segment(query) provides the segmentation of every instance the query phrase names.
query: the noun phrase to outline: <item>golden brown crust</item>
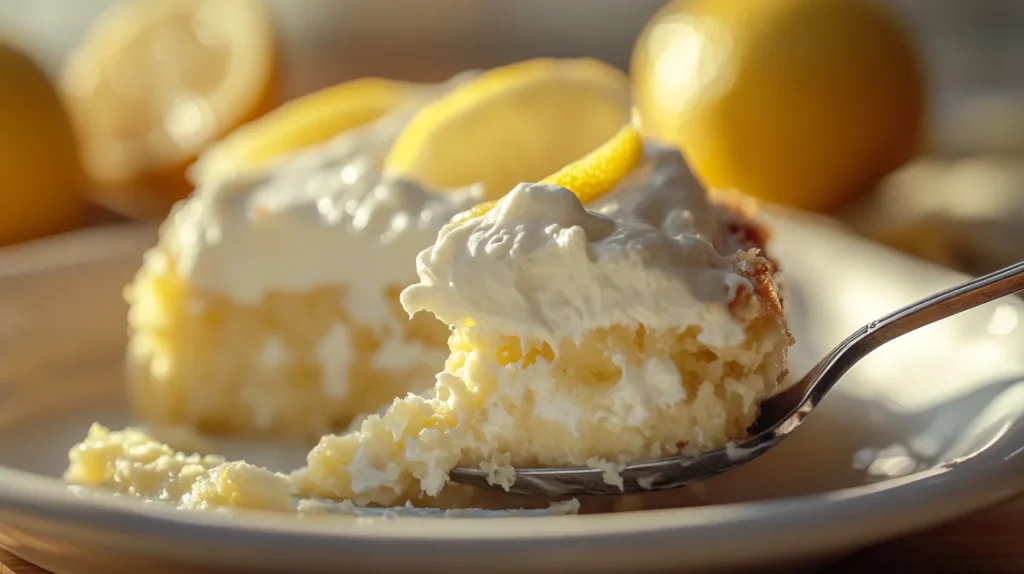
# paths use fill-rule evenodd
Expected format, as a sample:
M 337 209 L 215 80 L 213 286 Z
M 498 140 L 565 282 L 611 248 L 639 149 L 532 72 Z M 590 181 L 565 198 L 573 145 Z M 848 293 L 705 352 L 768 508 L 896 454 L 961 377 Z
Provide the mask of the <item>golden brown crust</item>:
M 767 252 L 767 246 L 773 235 L 773 229 L 759 216 L 760 211 L 756 201 L 750 197 L 731 190 L 711 190 L 709 193 L 712 203 L 722 210 L 724 222 L 727 232 L 732 241 L 742 249 L 756 248 L 771 266 L 773 276 L 778 270 L 778 264 Z
M 760 219 L 760 209 L 755 199 L 751 197 L 732 190 L 721 190 L 715 189 L 708 192 L 712 203 L 720 207 L 725 211 L 730 224 L 734 226 L 757 247 L 763 250 L 772 235 L 771 228 Z
M 771 321 L 781 325 L 791 345 L 793 340 L 786 321 L 782 301 L 775 278 L 776 267 L 767 259 L 759 254 L 755 247 L 748 251 L 737 253 L 734 259 L 737 271 L 750 281 L 751 289 L 741 285 L 737 290 L 736 295 L 729 305 L 730 312 L 740 320 L 753 321 L 759 319 Z
M 754 319 L 750 314 L 763 315 L 786 326 L 783 295 L 779 283 L 779 264 L 767 253 L 767 246 L 773 234 L 771 229 L 759 215 L 759 208 L 755 199 L 732 190 L 710 190 L 711 201 L 724 211 L 725 226 L 731 238 L 743 249 L 734 256 L 734 262 L 740 274 L 747 278 L 753 287 L 753 292 L 743 288 L 739 289 L 734 300 L 730 303 L 730 311 L 738 318 Z M 792 336 L 786 327 L 786 333 L 792 343 Z

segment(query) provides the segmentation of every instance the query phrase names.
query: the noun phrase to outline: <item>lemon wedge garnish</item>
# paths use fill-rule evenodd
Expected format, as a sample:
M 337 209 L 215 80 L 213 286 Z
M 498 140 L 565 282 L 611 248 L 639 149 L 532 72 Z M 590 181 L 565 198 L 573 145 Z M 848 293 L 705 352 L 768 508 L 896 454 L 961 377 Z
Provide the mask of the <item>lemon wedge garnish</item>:
M 545 178 L 540 182 L 561 186 L 574 193 L 584 205 L 597 200 L 613 190 L 621 180 L 634 170 L 643 160 L 643 140 L 637 129 L 631 126 L 623 128 L 611 139 L 594 151 Z M 485 215 L 497 204 L 498 200 L 492 200 L 478 205 L 453 217 L 452 223 L 457 223 Z
M 238 126 L 274 107 L 276 77 L 276 50 L 271 17 L 264 4 L 255 0 L 138 0 L 116 4 L 96 21 L 68 60 L 61 83 L 83 147 L 83 166 L 94 181 L 95 200 L 131 215 L 157 217 L 164 215 L 171 205 L 191 190 L 184 171 L 209 144 Z
M 482 182 L 488 199 L 499 198 L 519 183 L 538 180 L 600 145 L 630 120 L 630 88 L 628 79 L 621 71 L 595 60 L 583 59 L 564 60 L 536 59 L 489 70 L 464 84 L 448 95 L 429 104 L 415 116 L 394 144 L 385 162 L 385 171 L 404 175 L 435 188 L 454 188 Z
M 371 77 L 338 84 L 288 102 L 263 117 L 241 127 L 201 155 L 190 176 L 197 181 L 264 166 L 272 161 L 322 142 L 346 131 L 377 119 L 409 101 L 417 88 L 416 84 Z

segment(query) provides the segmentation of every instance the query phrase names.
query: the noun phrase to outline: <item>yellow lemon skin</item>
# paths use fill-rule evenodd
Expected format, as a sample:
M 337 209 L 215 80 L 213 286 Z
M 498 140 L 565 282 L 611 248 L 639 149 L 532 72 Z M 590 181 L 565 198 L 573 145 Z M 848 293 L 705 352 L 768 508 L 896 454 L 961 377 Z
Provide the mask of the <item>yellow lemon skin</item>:
M 573 192 L 583 204 L 592 203 L 609 193 L 643 161 L 643 138 L 633 126 L 629 125 L 622 128 L 616 135 L 594 151 L 545 178 L 541 182 L 563 187 Z
M 7 245 L 71 229 L 81 222 L 87 204 L 80 194 L 83 178 L 72 128 L 57 91 L 43 72 L 31 59 L 9 44 L 0 41 L 0 172 L 0 246 Z
M 643 160 L 643 138 L 635 127 L 627 124 L 613 137 L 599 147 L 583 157 L 567 165 L 545 178 L 541 182 L 566 188 L 577 196 L 582 204 L 592 203 L 614 190 L 618 183 L 636 168 Z M 499 200 L 492 200 L 477 205 L 472 208 L 453 217 L 452 222 L 457 223 L 483 216 L 496 206 Z
M 923 69 L 910 36 L 895 18 L 877 5 L 863 0 L 688 0 L 669 3 L 650 22 L 636 43 L 631 68 L 639 115 L 644 133 L 680 145 L 701 178 L 712 187 L 730 187 L 766 200 L 808 210 L 828 211 L 841 205 L 916 155 L 927 109 Z

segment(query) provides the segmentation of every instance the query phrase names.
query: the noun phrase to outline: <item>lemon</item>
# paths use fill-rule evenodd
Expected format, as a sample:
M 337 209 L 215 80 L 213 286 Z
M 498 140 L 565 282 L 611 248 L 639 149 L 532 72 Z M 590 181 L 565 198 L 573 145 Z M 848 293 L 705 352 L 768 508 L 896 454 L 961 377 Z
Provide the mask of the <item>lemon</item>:
M 595 201 L 613 190 L 621 180 L 634 170 L 643 160 L 643 140 L 637 129 L 631 126 L 625 126 L 617 134 L 597 149 L 545 178 L 540 182 L 561 186 L 572 192 L 585 204 Z M 497 199 L 480 204 L 454 217 L 452 221 L 456 223 L 485 215 L 497 204 Z
M 31 59 L 10 45 L 0 42 L 0 127 L 0 200 L 0 245 L 6 245 L 73 228 L 84 214 L 85 201 L 79 192 L 83 181 L 71 125 L 56 89 Z
M 68 60 L 61 82 L 83 147 L 83 166 L 94 181 L 93 192 L 96 201 L 131 215 L 147 217 L 163 216 L 172 204 L 190 192 L 184 169 L 211 143 L 248 120 L 256 117 L 273 107 L 276 79 L 276 48 L 270 15 L 263 3 L 255 0 L 138 0 L 116 4 L 96 21 Z
M 536 59 L 493 69 L 474 78 L 447 95 L 425 106 L 398 137 L 385 161 L 385 171 L 403 174 L 435 188 L 451 188 L 482 183 L 489 198 L 499 198 L 520 182 L 536 181 L 597 147 L 630 121 L 630 84 L 624 73 L 603 63 L 588 59 Z
M 761 198 L 810 210 L 833 209 L 916 155 L 925 113 L 925 91 L 922 70 L 911 40 L 899 23 L 875 3 L 858 0 L 692 0 L 671 2 L 654 17 L 636 43 L 631 68 L 642 130 L 647 134 L 679 145 L 708 186 L 731 187 Z
M 194 179 L 199 180 L 222 176 L 228 173 L 262 167 L 275 160 L 329 139 L 343 132 L 377 119 L 410 100 L 416 89 L 416 84 L 394 81 L 378 78 L 362 78 L 326 88 L 287 103 L 256 120 L 239 128 L 202 154 L 195 166 Z

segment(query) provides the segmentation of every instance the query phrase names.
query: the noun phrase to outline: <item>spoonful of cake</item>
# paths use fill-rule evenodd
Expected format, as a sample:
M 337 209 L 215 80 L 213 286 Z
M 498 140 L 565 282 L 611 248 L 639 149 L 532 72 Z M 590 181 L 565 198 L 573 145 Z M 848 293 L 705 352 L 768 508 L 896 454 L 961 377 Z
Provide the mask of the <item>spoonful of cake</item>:
M 554 468 L 517 468 L 509 491 L 522 494 L 570 495 L 620 494 L 673 488 L 711 477 L 747 463 L 776 446 L 799 426 L 847 371 L 862 358 L 886 343 L 919 328 L 1024 289 L 1024 261 L 922 299 L 864 326 L 839 344 L 805 375 L 786 389 L 762 401 L 756 421 L 749 427 L 747 438 L 730 442 L 724 447 L 691 455 L 685 454 L 646 460 L 626 465 L 617 470 L 621 483 L 612 485 L 606 479 L 606 472 L 598 468 L 578 467 Z M 480 487 L 494 486 L 483 469 L 458 467 L 449 472 L 452 481 Z
M 765 252 L 769 234 L 738 198 L 704 191 L 677 150 L 646 141 L 641 160 L 613 189 L 595 200 L 580 191 L 592 189 L 572 179 L 519 185 L 501 199 L 455 219 L 441 229 L 434 245 L 418 254 L 416 265 L 419 281 L 403 290 L 400 302 L 407 313 L 428 312 L 450 327 L 449 355 L 430 393 L 401 397 L 349 433 L 323 437 L 292 480 L 301 496 L 382 505 L 423 497 L 434 500 L 450 482 L 545 496 L 615 494 L 672 488 L 709 477 L 748 462 L 776 445 L 797 427 L 851 365 L 884 342 L 939 319 L 1024 288 L 1024 264 L 936 295 L 869 325 L 848 339 L 796 384 L 778 392 L 787 376 L 787 353 L 792 341 L 777 284 L 777 265 Z M 613 172 L 614 162 L 602 161 L 593 166 L 600 171 Z M 637 140 L 622 137 L 634 149 Z

